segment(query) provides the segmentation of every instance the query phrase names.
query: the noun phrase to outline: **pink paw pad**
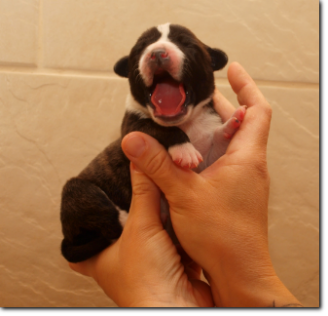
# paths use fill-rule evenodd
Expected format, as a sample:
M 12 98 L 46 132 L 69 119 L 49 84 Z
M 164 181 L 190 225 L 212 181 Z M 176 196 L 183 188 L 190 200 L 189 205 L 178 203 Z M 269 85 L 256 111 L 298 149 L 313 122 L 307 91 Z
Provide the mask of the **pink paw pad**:
M 202 156 L 194 147 L 191 143 L 183 143 L 185 144 L 181 144 L 170 147 L 168 151 L 171 156 L 173 161 L 179 166 L 183 168 L 190 169 L 196 168 L 203 160 Z
M 234 134 L 239 127 L 244 118 L 246 111 L 246 106 L 241 106 L 236 110 L 232 116 L 225 124 L 224 130 L 223 134 L 226 139 L 230 139 Z

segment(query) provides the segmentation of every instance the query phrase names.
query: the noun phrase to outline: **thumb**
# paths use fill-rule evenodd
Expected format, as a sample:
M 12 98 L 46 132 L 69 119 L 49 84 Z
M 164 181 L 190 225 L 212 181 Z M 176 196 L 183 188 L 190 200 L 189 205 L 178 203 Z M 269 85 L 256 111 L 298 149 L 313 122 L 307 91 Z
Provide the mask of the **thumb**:
M 167 151 L 157 140 L 146 134 L 139 132 L 132 132 L 124 137 L 122 141 L 122 149 L 129 160 L 139 169 L 155 182 L 155 183 L 167 197 L 174 194 L 178 190 L 187 183 L 190 183 L 191 179 L 195 174 L 193 171 L 180 168 L 175 165 Z

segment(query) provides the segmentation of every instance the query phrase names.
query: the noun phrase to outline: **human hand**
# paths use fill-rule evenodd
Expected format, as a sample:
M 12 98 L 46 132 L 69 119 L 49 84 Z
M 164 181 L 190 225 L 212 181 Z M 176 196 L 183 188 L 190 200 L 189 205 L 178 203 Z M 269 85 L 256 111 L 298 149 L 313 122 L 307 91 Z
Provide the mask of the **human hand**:
M 78 264 L 69 263 L 70 267 L 77 272 L 94 278 L 107 295 L 114 300 L 118 306 L 127 307 L 205 307 L 214 306 L 209 286 L 200 279 L 201 268 L 194 264 L 182 250 L 178 252 L 172 241 L 164 229 L 160 219 L 160 192 L 154 183 L 146 176 L 131 165 L 131 175 L 133 194 L 129 215 L 121 237 L 116 242 L 96 256 Z
M 248 107 L 243 123 L 232 139 L 225 155 L 200 174 L 177 167 L 162 146 L 150 136 L 137 132 L 127 135 L 122 142 L 122 148 L 129 159 L 141 170 L 154 181 L 165 195 L 170 205 L 170 213 L 174 230 L 183 248 L 205 271 L 217 306 L 271 306 L 274 302 L 277 307 L 297 301 L 284 286 L 276 275 L 271 262 L 268 249 L 267 212 L 268 208 L 269 182 L 266 159 L 266 148 L 271 117 L 271 108 L 246 71 L 238 63 L 232 63 L 228 71 L 228 78 L 240 104 Z M 229 102 L 217 93 L 213 100 L 224 105 L 223 116 L 229 117 L 233 110 Z

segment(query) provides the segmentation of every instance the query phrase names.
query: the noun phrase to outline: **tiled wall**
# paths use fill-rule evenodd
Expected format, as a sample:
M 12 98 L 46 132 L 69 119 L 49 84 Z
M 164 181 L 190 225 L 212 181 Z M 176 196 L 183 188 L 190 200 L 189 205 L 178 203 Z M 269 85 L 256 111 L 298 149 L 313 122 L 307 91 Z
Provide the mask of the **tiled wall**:
M 129 52 L 137 37 L 147 28 L 169 21 L 187 26 L 208 45 L 221 48 L 227 52 L 231 61 L 238 60 L 256 80 L 260 88 L 273 107 L 273 117 L 268 149 L 268 160 L 271 177 L 271 191 L 269 215 L 270 252 L 278 275 L 301 302 L 308 306 L 319 306 L 319 3 L 314 0 L 179 0 L 143 0 L 0 0 L 0 250 L 0 306 L 114 306 L 113 302 L 107 298 L 92 280 L 73 273 L 60 254 L 61 229 L 59 221 L 59 208 L 61 188 L 67 178 L 75 175 L 103 148 L 118 136 L 128 86 L 126 80 L 118 78 L 112 71 L 115 61 Z M 225 70 L 216 75 L 218 88 L 237 106 L 235 97 L 228 84 Z

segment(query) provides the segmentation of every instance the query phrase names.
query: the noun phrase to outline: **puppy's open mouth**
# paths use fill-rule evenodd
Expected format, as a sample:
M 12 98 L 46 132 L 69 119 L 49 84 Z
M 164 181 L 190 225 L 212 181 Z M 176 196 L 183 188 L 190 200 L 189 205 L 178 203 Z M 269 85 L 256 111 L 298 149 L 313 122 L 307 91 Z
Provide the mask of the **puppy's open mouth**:
M 163 71 L 159 71 L 154 75 L 153 84 L 150 89 L 150 102 L 154 110 L 154 115 L 165 120 L 176 119 L 186 113 L 187 98 L 188 92 L 186 92 L 184 85 L 171 77 L 167 72 Z

